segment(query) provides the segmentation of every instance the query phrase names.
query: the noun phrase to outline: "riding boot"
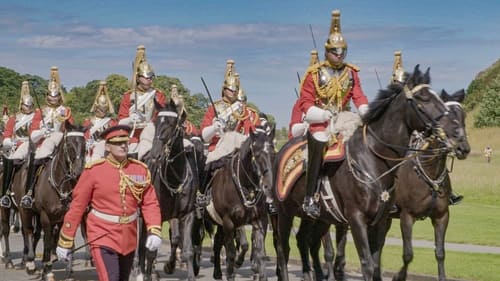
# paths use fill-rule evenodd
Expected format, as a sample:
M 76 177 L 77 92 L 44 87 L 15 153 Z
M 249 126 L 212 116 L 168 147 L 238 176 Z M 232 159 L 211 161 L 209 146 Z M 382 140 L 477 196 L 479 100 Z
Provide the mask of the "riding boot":
M 454 191 L 451 191 L 449 198 L 449 204 L 451 205 L 455 205 L 460 204 L 464 197 L 463 196 L 463 195 L 456 194 Z
M 32 208 L 33 203 L 33 199 L 34 187 L 36 180 L 36 173 L 40 165 L 39 164 L 35 164 L 34 161 L 30 161 L 28 168 L 25 189 L 26 194 L 21 198 L 20 206 L 24 208 Z
M 201 208 L 205 207 L 208 205 L 209 201 L 208 197 L 205 194 L 207 188 L 212 178 L 212 172 L 209 165 L 205 169 L 204 173 L 203 182 L 200 186 L 199 184 L 199 189 L 197 193 L 196 201 L 196 205 Z
M 307 136 L 308 145 L 308 158 L 306 176 L 306 195 L 302 206 L 305 213 L 310 217 L 315 219 L 320 216 L 320 211 L 319 200 L 318 196 L 315 196 L 317 191 L 317 185 L 320 173 L 322 167 L 325 147 L 327 142 L 323 142 L 315 139 L 310 132 Z
M 11 201 L 10 196 L 7 192 L 10 186 L 11 180 L 12 180 L 14 167 L 13 160 L 3 157 L 3 177 L 2 194 L 1 192 L 2 197 L 0 199 L 0 207 L 6 208 L 10 208 L 11 206 Z

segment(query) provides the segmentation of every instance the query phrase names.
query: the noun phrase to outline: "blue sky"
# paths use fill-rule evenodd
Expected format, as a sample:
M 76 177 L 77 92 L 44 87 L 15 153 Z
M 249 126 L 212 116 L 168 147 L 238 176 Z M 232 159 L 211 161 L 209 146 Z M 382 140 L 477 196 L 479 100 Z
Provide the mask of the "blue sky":
M 373 99 L 379 87 L 376 71 L 384 87 L 391 76 L 394 50 L 402 50 L 404 69 L 411 71 L 416 64 L 431 68 L 432 85 L 437 90 L 444 88 L 450 92 L 467 87 L 474 76 L 500 58 L 500 23 L 498 16 L 500 1 L 421 0 L 417 1 L 321 1 L 276 1 L 272 0 L 262 1 L 188 1 L 48 1 L 0 0 L 0 64 L 21 73 L 35 74 L 48 79 L 51 65 L 59 66 L 62 83 L 69 89 L 75 86 L 83 86 L 91 80 L 105 79 L 111 72 L 129 77 L 137 45 L 142 44 L 146 46 L 147 59 L 153 66 L 157 74 L 178 77 L 192 93 L 205 93 L 199 76 L 203 76 L 214 96 L 219 98 L 226 59 L 236 60 L 236 70 L 240 73 L 242 86 L 247 91 L 248 99 L 263 111 L 275 115 L 279 126 L 288 126 L 290 111 L 295 99 L 294 88 L 298 88 L 297 73 L 303 74 L 309 61 L 309 53 L 313 46 L 309 26 L 313 29 L 320 55 L 323 59 L 323 45 L 328 34 L 332 10 L 337 9 L 341 11 L 342 32 L 348 44 L 348 55 L 345 61 L 358 65 L 363 89 L 369 99 Z

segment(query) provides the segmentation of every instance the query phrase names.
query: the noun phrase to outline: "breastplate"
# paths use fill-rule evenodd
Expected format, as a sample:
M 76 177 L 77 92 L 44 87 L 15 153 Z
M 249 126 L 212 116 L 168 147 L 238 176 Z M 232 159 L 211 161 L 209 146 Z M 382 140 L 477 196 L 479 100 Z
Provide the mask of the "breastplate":
M 44 121 L 41 125 L 53 130 L 54 131 L 60 131 L 62 123 L 64 122 L 66 113 L 66 108 L 63 106 L 56 107 L 58 108 L 46 107 L 44 110 Z
M 353 83 L 349 67 L 344 67 L 340 69 L 335 69 L 328 67 L 324 66 L 319 68 L 318 75 L 318 82 L 319 88 L 316 90 L 320 98 L 325 105 L 330 106 L 335 105 L 340 106 L 345 95 L 351 90 Z
M 156 95 L 157 94 L 153 94 L 142 106 L 137 106 L 137 111 L 145 117 L 145 121 L 148 122 L 150 121 L 153 115 L 154 109 L 154 99 Z M 145 93 L 137 92 L 137 96 L 138 100 L 142 99 L 140 97 L 149 93 L 147 92 Z M 130 98 L 134 98 L 134 94 L 132 93 Z M 135 110 L 135 107 L 132 103 L 132 106 Z M 153 89 L 152 91 L 157 91 Z
M 222 118 L 226 123 L 226 129 L 230 131 L 234 131 L 240 121 L 239 117 L 243 116 L 243 107 L 241 106 L 233 106 L 237 104 L 230 104 L 223 102 L 218 102 L 215 104 L 215 108 L 219 116 L 219 118 Z

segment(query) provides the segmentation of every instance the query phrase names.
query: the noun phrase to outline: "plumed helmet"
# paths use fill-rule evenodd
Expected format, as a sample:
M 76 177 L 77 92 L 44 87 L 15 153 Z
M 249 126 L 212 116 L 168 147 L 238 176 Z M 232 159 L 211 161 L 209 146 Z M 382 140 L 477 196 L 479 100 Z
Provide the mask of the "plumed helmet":
M 48 84 L 47 101 L 50 104 L 56 106 L 54 105 L 59 105 L 63 103 L 64 101 L 64 97 L 61 85 L 60 78 L 57 66 L 52 66 L 51 68 L 51 72 Z M 56 104 L 52 101 L 50 101 L 55 99 L 58 98 Z
M 106 81 L 100 81 L 98 90 L 93 104 L 91 108 L 90 112 L 94 112 L 98 109 L 103 112 L 106 113 L 114 114 L 114 108 L 110 98 L 107 92 L 107 90 Z
M 226 87 L 227 88 L 233 91 L 238 91 L 239 87 L 239 76 L 237 76 L 234 67 L 234 60 L 229 59 L 226 63 L 225 77 L 222 89 L 223 91 Z
M 27 113 L 28 113 L 32 111 L 34 107 L 33 98 L 30 93 L 29 81 L 23 81 L 22 84 L 21 88 L 19 106 L 19 110 L 23 111 L 22 110 L 22 105 L 25 105 L 28 109 L 29 107 L 29 112 L 24 112 Z
M 134 83 L 135 83 L 138 76 L 142 76 L 148 78 L 154 77 L 155 75 L 154 71 L 151 65 L 147 62 L 146 58 L 145 47 L 144 45 L 140 45 L 137 47 L 136 56 L 134 62 L 134 71 L 133 76 L 132 78 Z
M 347 44 L 341 32 L 340 15 L 340 11 L 335 9 L 332 13 L 331 27 L 330 28 L 329 36 L 325 44 L 325 48 L 326 50 L 336 48 L 340 48 L 346 51 L 347 49 Z
M 309 66 L 311 66 L 320 62 L 319 61 L 318 51 L 314 49 L 315 50 L 311 50 L 310 57 L 310 61 Z
M 391 83 L 399 82 L 400 83 L 404 83 L 406 80 L 407 76 L 404 70 L 402 60 L 402 55 L 401 51 L 396 51 L 394 54 L 394 58 L 393 71 L 391 81 Z

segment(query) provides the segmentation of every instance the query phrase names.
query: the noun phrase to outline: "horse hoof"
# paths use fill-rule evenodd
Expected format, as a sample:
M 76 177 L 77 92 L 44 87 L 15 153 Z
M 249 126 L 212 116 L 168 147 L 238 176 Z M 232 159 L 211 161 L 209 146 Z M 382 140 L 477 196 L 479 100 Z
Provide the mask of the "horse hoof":
M 164 268 L 164 272 L 167 274 L 173 274 L 173 273 L 175 269 L 175 260 L 173 264 L 171 263 L 165 263 Z
M 140 273 L 136 275 L 136 281 L 144 281 L 144 278 L 142 273 Z
M 56 281 L 54 274 L 55 273 L 49 272 L 51 273 L 47 273 L 45 277 L 45 281 Z
M 36 266 L 34 262 L 29 262 L 25 264 L 27 265 L 26 266 L 25 268 L 28 275 L 32 275 L 35 274 L 36 270 Z
M 234 265 L 235 268 L 240 268 L 242 265 L 244 261 L 237 260 Z
M 315 280 L 312 272 L 305 272 L 303 278 L 304 281 L 313 281 Z M 320 280 L 322 280 L 321 278 Z

